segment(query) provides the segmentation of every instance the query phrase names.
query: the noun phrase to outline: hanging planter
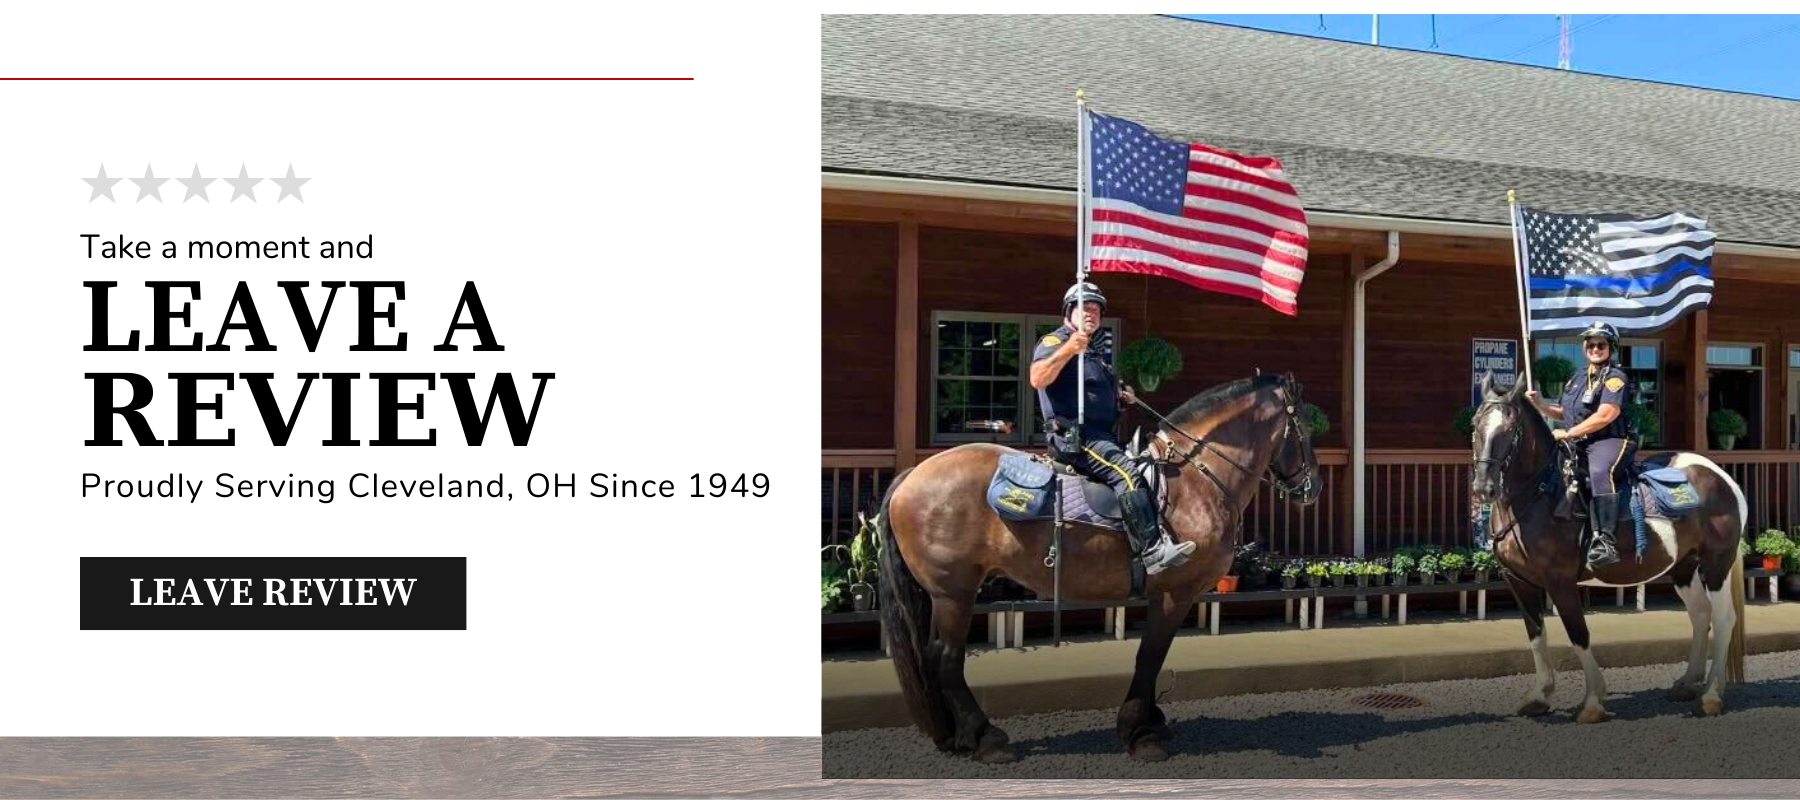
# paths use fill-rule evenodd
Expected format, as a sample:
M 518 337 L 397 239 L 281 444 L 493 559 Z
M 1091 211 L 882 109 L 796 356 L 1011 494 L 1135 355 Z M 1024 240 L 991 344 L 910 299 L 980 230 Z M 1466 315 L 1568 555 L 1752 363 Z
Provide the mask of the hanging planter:
M 1165 340 L 1153 336 L 1129 342 L 1120 352 L 1117 361 L 1121 373 L 1139 389 L 1145 392 L 1154 392 L 1163 382 L 1179 373 L 1183 365 L 1183 360 L 1179 350 Z

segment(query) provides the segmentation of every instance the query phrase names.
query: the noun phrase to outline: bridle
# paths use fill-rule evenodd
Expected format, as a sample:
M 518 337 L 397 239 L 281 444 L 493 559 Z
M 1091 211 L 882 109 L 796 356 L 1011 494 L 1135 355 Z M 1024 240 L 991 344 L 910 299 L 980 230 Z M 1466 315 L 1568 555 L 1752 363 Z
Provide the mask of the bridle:
M 1317 477 L 1316 465 L 1309 463 L 1303 466 L 1299 475 L 1283 475 L 1275 467 L 1276 459 L 1272 459 L 1264 474 L 1259 474 L 1234 459 L 1209 440 L 1191 435 L 1140 401 L 1140 405 L 1163 424 L 1163 431 L 1158 433 L 1158 437 L 1165 445 L 1166 452 L 1158 462 L 1178 468 L 1192 468 L 1212 481 L 1224 494 L 1230 495 L 1226 486 L 1205 462 L 1197 460 L 1202 451 L 1209 451 L 1239 471 L 1269 485 L 1286 500 L 1296 495 L 1304 497 L 1311 492 Z M 1305 427 L 1298 423 L 1296 406 L 1287 395 L 1285 382 L 1282 397 L 1285 415 L 1281 448 L 1276 451 L 1277 456 L 1292 443 L 1291 437 L 1298 433 L 1302 445 L 1308 443 L 1310 435 Z M 1165 434 L 1170 429 L 1196 445 L 1184 450 Z
M 1506 482 L 1511 463 L 1519 451 L 1522 438 L 1522 426 L 1516 423 L 1508 426 L 1510 436 L 1504 458 L 1498 459 L 1487 457 L 1473 456 L 1472 461 L 1473 465 L 1490 464 L 1496 465 L 1498 475 L 1497 480 L 1499 492 L 1502 496 L 1510 497 L 1506 487 Z M 1491 407 L 1508 405 L 1502 401 L 1489 401 L 1482 404 L 1471 418 L 1472 428 L 1479 430 L 1479 421 L 1484 413 Z

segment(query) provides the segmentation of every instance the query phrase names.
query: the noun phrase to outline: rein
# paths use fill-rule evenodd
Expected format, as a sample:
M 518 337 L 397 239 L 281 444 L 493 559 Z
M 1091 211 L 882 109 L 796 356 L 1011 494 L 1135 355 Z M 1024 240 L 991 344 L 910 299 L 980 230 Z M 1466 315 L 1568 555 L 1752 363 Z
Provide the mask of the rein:
M 1255 473 L 1235 460 L 1208 439 L 1193 437 L 1140 399 L 1136 404 L 1164 425 L 1164 430 L 1172 430 L 1197 445 L 1184 451 L 1165 436 L 1171 456 L 1180 456 L 1161 459 L 1163 463 L 1172 464 L 1178 468 L 1191 467 L 1209 479 L 1225 494 L 1229 493 L 1222 481 L 1205 463 L 1196 460 L 1202 450 L 1211 452 L 1239 471 L 1269 485 L 1285 498 L 1298 494 L 1303 496 L 1310 491 L 1317 472 L 1308 465 L 1298 477 L 1281 475 L 1275 472 L 1273 464 L 1264 472 L 1275 475 L 1276 480 L 1272 480 L 1264 474 Z M 1285 446 L 1288 436 L 1297 431 L 1304 433 L 1298 424 L 1294 405 L 1288 402 L 1284 407 L 1286 415 L 1283 434 Z

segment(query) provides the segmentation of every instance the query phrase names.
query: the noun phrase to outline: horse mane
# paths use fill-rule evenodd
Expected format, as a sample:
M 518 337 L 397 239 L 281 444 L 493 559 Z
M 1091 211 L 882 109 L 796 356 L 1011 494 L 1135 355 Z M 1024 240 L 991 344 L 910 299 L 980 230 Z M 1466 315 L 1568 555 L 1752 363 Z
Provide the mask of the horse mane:
M 1203 419 L 1225 404 L 1259 390 L 1280 385 L 1284 378 L 1277 374 L 1263 374 L 1256 377 L 1235 380 L 1213 386 L 1194 396 L 1168 414 L 1168 422 L 1177 425 L 1183 425 Z

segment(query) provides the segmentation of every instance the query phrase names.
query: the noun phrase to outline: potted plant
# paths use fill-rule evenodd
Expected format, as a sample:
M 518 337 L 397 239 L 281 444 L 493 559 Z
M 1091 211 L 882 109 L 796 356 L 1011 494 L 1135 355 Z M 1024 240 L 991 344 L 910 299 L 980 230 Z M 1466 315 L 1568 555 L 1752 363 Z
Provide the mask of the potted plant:
M 1641 442 L 1648 443 L 1661 443 L 1660 432 L 1660 419 L 1643 404 L 1638 402 L 1633 402 L 1623 412 L 1628 421 L 1628 426 L 1638 431 L 1638 437 Z
M 822 564 L 822 612 L 832 612 L 840 604 L 846 581 L 844 564 L 825 560 Z
M 1240 575 L 1227 574 L 1220 577 L 1215 587 L 1214 591 L 1218 593 L 1227 593 L 1236 592 Z
M 1422 585 L 1433 585 L 1440 566 L 1440 556 L 1434 552 L 1426 552 L 1417 558 L 1417 571 L 1420 577 Z
M 1240 546 L 1234 551 L 1230 574 L 1240 578 L 1239 585 L 1246 588 L 1263 585 L 1267 582 L 1267 574 L 1270 568 L 1268 559 L 1258 543 L 1252 542 Z
M 1285 590 L 1290 590 L 1295 589 L 1302 570 L 1300 563 L 1291 561 L 1282 568 L 1280 574 L 1281 584 L 1281 588 Z
M 1476 575 L 1476 582 L 1484 584 L 1488 582 L 1491 574 L 1498 569 L 1498 563 L 1496 557 L 1489 550 L 1477 550 L 1472 555 L 1471 562 Z
M 1800 597 L 1800 547 L 1796 547 L 1783 560 L 1783 574 L 1781 580 L 1781 585 L 1785 594 L 1791 598 Z
M 1329 432 L 1331 428 L 1329 419 L 1321 408 L 1310 403 L 1303 403 L 1299 415 L 1308 427 L 1311 436 L 1316 438 Z
M 1409 547 L 1396 550 L 1390 561 L 1390 576 L 1391 584 L 1395 586 L 1404 586 L 1407 582 L 1407 577 L 1417 566 L 1417 560 Z
M 1459 410 L 1453 419 L 1454 428 L 1461 438 L 1473 439 L 1473 416 L 1478 407 L 1470 406 Z
M 1439 567 L 1443 572 L 1447 583 L 1460 583 L 1462 571 L 1470 565 L 1469 557 L 1457 548 L 1443 554 L 1439 559 Z
M 1309 588 L 1318 588 L 1327 574 L 1328 570 L 1326 564 L 1322 562 L 1313 562 L 1305 566 L 1304 571 L 1307 578 L 1307 584 Z
M 1747 422 L 1741 414 L 1731 409 L 1719 409 L 1708 415 L 1709 428 L 1716 438 L 1721 450 L 1730 450 L 1734 448 L 1736 439 L 1748 432 Z
M 1753 545 L 1754 550 L 1762 556 L 1762 569 L 1774 571 L 1780 569 L 1784 556 L 1794 551 L 1794 544 L 1785 533 L 1777 529 L 1768 529 L 1757 537 Z
M 1343 587 L 1350 574 L 1351 563 L 1342 559 L 1331 561 L 1327 566 L 1327 571 L 1333 587 Z
M 1559 395 L 1568 381 L 1573 377 L 1576 371 L 1576 364 L 1566 357 L 1555 355 L 1545 355 L 1534 360 L 1532 373 L 1540 394 L 1551 397 Z
M 1365 565 L 1367 583 L 1359 582 L 1359 585 L 1370 585 L 1379 587 L 1386 582 L 1386 576 L 1390 573 L 1390 569 L 1386 564 L 1378 562 L 1372 562 Z
M 1147 337 L 1130 342 L 1120 351 L 1118 357 L 1119 371 L 1140 390 L 1147 393 L 1155 391 L 1161 382 L 1179 373 L 1183 365 L 1182 357 L 1178 349 L 1163 339 L 1152 337 Z

